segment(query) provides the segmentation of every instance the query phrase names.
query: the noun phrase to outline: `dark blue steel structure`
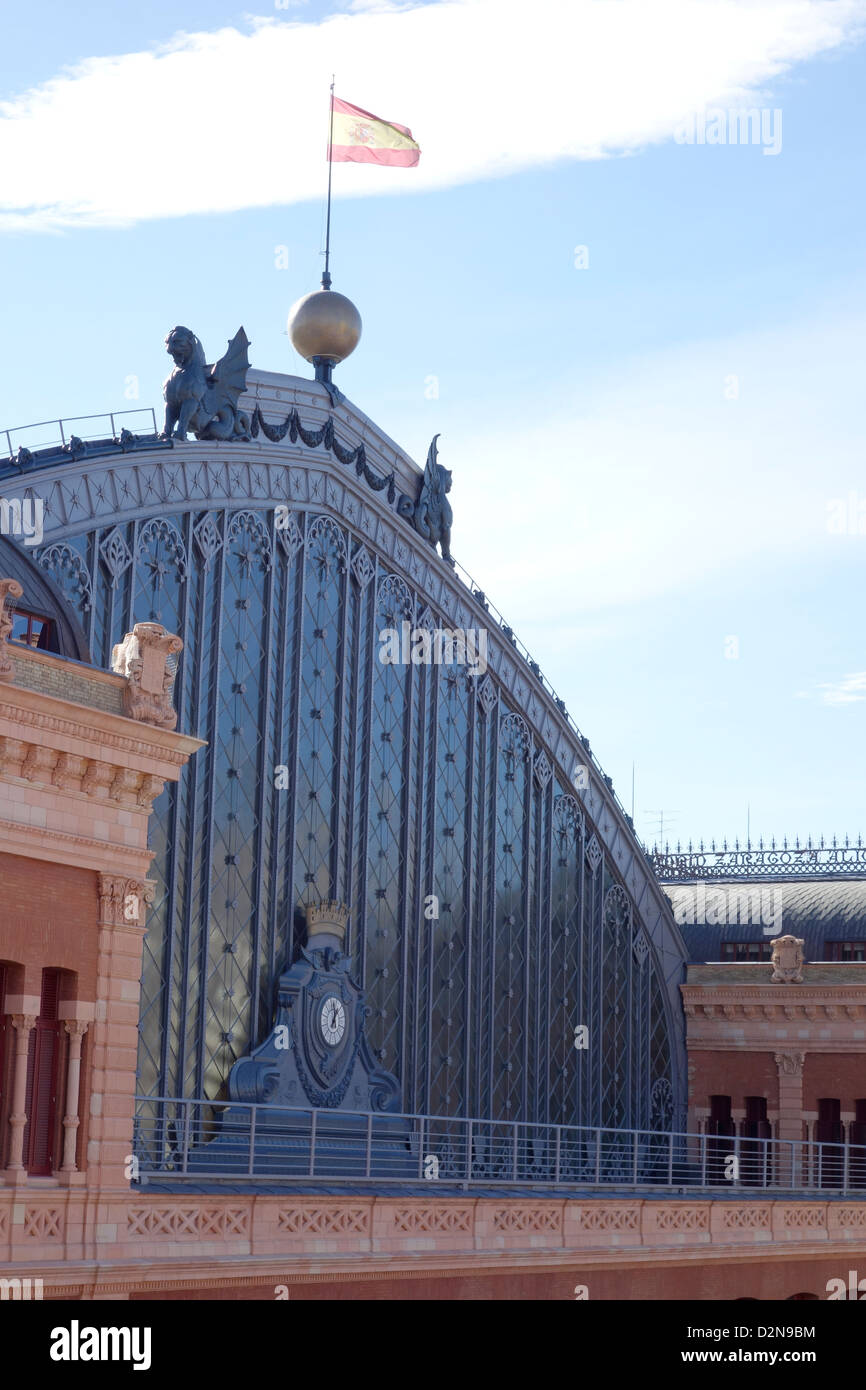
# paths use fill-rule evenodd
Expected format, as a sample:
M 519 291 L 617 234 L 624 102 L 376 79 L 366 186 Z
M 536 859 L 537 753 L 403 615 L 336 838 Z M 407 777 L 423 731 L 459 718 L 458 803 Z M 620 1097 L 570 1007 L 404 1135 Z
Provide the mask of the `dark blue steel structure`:
M 317 445 L 274 428 L 251 443 L 85 445 L 71 457 L 48 457 L 3 480 L 6 496 L 40 495 L 49 506 L 39 563 L 67 598 L 101 666 L 135 621 L 156 620 L 184 639 L 174 695 L 180 728 L 208 742 L 155 806 L 150 829 L 157 889 L 144 946 L 138 1090 L 143 1096 L 223 1098 L 230 1069 L 273 1028 L 276 982 L 302 941 L 305 905 L 338 898 L 351 908 L 347 950 L 369 1006 L 367 1037 L 377 1064 L 398 1077 L 403 1112 L 618 1127 L 675 1128 L 684 1117 L 684 1041 L 678 990 L 686 951 L 622 807 L 557 702 L 489 610 L 395 511 L 395 489 L 417 487 L 417 468 L 348 402 L 336 414 L 316 384 L 259 374 L 245 403 L 272 418 L 292 407 L 319 428 Z M 379 661 L 379 633 L 405 621 L 420 626 L 489 626 L 490 670 L 475 677 L 459 666 L 387 665 Z M 340 462 L 339 440 L 365 456 L 350 472 Z M 573 762 L 582 757 L 590 773 L 585 791 L 572 786 Z M 575 1028 L 588 1028 L 588 1047 L 575 1048 Z M 425 915 L 434 894 L 439 917 Z

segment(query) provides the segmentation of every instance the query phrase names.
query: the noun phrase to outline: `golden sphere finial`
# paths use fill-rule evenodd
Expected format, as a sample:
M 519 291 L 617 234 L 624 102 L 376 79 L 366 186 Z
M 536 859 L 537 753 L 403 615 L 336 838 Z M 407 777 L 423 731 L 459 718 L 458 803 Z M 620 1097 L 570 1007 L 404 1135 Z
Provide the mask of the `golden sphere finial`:
M 322 362 L 334 365 L 344 360 L 356 347 L 361 335 L 362 323 L 358 310 L 348 298 L 332 290 L 324 288 L 304 296 L 293 305 L 288 315 L 288 330 L 291 342 L 300 355 L 310 362 Z

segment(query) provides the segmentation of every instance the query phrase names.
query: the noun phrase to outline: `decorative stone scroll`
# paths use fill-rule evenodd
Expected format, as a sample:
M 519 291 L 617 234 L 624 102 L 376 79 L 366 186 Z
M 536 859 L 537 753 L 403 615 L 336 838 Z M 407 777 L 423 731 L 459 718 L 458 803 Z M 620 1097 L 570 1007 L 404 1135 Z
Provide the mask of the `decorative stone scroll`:
M 14 680 L 14 667 L 7 648 L 7 642 L 13 626 L 13 619 L 11 610 L 7 606 L 7 601 L 11 599 L 17 601 L 23 595 L 23 590 L 20 584 L 12 578 L 0 579 L 0 680 L 10 681 Z
M 171 703 L 171 694 L 176 672 L 176 663 L 170 659 L 184 647 L 180 637 L 170 634 L 161 624 L 146 622 L 136 624 L 131 633 L 127 633 L 122 643 L 113 646 L 112 669 L 127 678 L 127 684 L 123 697 L 123 708 L 126 715 L 136 720 L 153 724 L 168 731 L 175 730 L 178 716 Z

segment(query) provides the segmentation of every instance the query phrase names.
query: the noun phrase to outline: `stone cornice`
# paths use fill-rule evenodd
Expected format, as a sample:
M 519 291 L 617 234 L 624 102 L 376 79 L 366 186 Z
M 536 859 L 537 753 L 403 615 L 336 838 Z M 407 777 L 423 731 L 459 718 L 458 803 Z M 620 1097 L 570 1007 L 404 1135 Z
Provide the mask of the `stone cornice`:
M 54 795 L 61 794 L 71 800 L 99 801 L 125 809 L 137 814 L 150 814 L 155 799 L 163 791 L 166 780 L 170 780 L 164 767 L 160 768 L 160 775 L 130 767 L 125 761 L 87 757 L 56 750 L 40 742 L 27 742 L 0 732 L 0 782 L 36 788 Z
M 86 707 L 22 687 L 3 685 L 0 689 L 0 732 L 12 737 L 19 737 L 14 728 L 38 730 L 48 736 L 38 739 L 39 746 L 50 746 L 52 735 L 80 741 L 82 755 L 97 758 L 102 750 L 109 749 L 125 756 L 116 760 L 129 767 L 129 758 L 151 765 L 138 770 L 152 772 L 154 763 L 164 766 L 169 777 L 171 768 L 180 768 L 204 742 L 188 735 L 171 733 L 124 717 Z
M 866 979 L 861 986 L 848 982 L 843 985 L 789 986 L 781 985 L 771 986 L 716 988 L 682 985 L 683 1008 L 688 1019 L 709 1019 L 726 1022 L 737 1020 L 797 1020 L 807 1022 L 842 1022 L 866 1019 Z
M 0 818 L 0 852 L 33 859 L 83 868 L 130 874 L 143 878 L 154 856 L 154 850 L 113 843 L 8 820 Z

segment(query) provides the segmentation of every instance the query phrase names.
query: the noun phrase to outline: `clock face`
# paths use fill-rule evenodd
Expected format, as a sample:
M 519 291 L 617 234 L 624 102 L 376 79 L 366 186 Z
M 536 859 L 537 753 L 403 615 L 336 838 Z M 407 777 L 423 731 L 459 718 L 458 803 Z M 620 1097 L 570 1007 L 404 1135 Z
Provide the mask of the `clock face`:
M 344 1006 L 340 999 L 333 995 L 329 995 L 323 1002 L 320 1017 L 320 1025 L 324 1041 L 330 1046 L 336 1046 L 343 1038 L 346 1028 L 346 1015 Z

